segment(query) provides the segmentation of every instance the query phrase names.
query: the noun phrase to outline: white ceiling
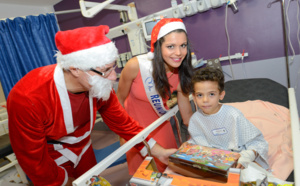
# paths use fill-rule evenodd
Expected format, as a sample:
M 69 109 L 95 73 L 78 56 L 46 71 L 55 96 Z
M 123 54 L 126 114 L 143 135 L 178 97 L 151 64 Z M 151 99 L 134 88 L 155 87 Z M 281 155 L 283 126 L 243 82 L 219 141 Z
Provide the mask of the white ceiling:
M 52 6 L 56 4 L 61 1 L 63 0 L 0 0 L 0 3 L 11 4 L 25 5 L 34 6 Z

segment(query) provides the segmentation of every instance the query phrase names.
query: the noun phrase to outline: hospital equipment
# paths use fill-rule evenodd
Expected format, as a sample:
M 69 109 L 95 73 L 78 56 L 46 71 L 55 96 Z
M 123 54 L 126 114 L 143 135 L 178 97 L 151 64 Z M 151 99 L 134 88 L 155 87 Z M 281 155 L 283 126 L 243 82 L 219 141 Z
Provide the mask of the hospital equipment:
M 191 56 L 192 60 L 191 58 L 192 66 L 195 68 L 198 64 L 198 62 L 196 54 L 193 52 L 192 51 Z
M 236 0 L 229 1 L 221 0 L 182 0 L 182 4 L 177 5 L 177 0 L 171 0 L 171 7 L 167 9 L 157 12 L 149 16 L 143 17 L 139 19 L 129 19 L 132 21 L 125 24 L 112 28 L 107 35 L 110 39 L 116 38 L 125 34 L 127 35 L 131 50 L 131 55 L 134 56 L 148 52 L 146 41 L 151 41 L 151 33 L 152 29 L 157 22 L 163 17 L 169 17 L 182 18 L 187 16 L 191 16 L 199 12 L 203 12 L 211 8 L 216 8 L 221 6 L 227 2 L 226 9 L 225 22 L 225 26 L 226 34 L 228 41 L 228 58 L 230 62 L 232 77 L 234 79 L 230 55 L 230 41 L 227 26 L 227 8 L 230 4 L 236 14 L 236 10 L 237 12 Z M 92 17 L 104 8 L 109 8 L 111 5 L 109 3 L 113 2 L 113 0 L 106 1 L 102 3 L 84 2 L 84 0 L 80 0 L 80 3 L 82 14 L 87 17 Z M 93 7 L 88 10 L 84 7 Z M 130 15 L 130 11 L 128 9 L 128 15 Z M 143 32 L 143 34 L 140 33 Z
M 149 41 L 151 40 L 151 35 L 153 27 L 155 26 L 157 22 L 158 22 L 165 17 L 162 16 L 158 16 L 153 18 L 143 20 L 142 23 L 143 33 L 146 40 Z
M 230 5 L 233 12 L 233 13 L 237 13 L 238 12 L 237 1 L 235 0 L 230 0 L 229 5 Z
M 286 21 L 286 15 L 285 11 L 286 13 L 285 6 L 285 0 L 281 0 L 281 4 L 282 16 L 283 29 L 284 33 L 284 38 L 285 54 L 286 66 L 287 76 L 287 80 L 288 88 L 290 88 L 290 76 L 289 67 L 288 50 L 288 46 L 287 31 L 286 24 L 287 26 Z
M 210 0 L 197 0 L 197 7 L 199 12 L 204 12 L 210 9 L 211 8 L 211 4 Z
M 198 11 L 196 5 L 196 1 L 194 0 L 188 1 L 190 0 L 182 0 L 183 5 L 183 9 L 186 15 L 187 16 L 191 16 L 197 13 Z
M 223 0 L 190 0 L 192 1 L 184 0 L 182 4 L 178 4 L 176 0 L 171 0 L 171 7 L 144 17 L 137 19 L 131 20 L 131 22 L 126 23 L 116 27 L 110 29 L 110 32 L 106 35 L 111 39 L 113 39 L 127 34 L 131 50 L 132 56 L 134 56 L 148 52 L 147 47 L 146 40 L 149 41 L 150 32 L 149 28 L 150 28 L 151 19 L 155 19 L 161 16 L 168 18 L 183 18 L 187 16 L 191 16 L 198 12 L 202 12 L 207 10 L 211 8 L 215 8 L 223 5 L 227 1 Z M 147 27 L 145 23 L 150 23 Z M 143 34 L 140 33 L 143 32 Z
M 288 42 L 292 52 L 292 57 L 290 58 L 291 60 L 290 64 L 292 64 L 294 62 L 295 56 L 295 51 L 293 45 L 292 45 L 290 29 L 290 22 L 288 14 L 289 10 L 290 4 L 292 0 L 289 0 L 288 3 L 286 13 L 285 11 L 286 15 L 287 30 L 288 34 L 287 36 L 288 38 Z M 298 27 L 297 30 L 297 39 L 299 47 L 300 47 L 300 40 L 299 36 L 300 30 L 300 22 L 299 18 L 300 4 L 299 0 L 294 1 L 297 3 L 297 13 L 296 15 Z M 297 89 L 298 83 L 300 76 L 299 78 L 300 71 L 300 67 L 297 73 L 297 77 L 295 85 L 295 89 Z
M 127 52 L 119 54 L 119 57 L 116 62 L 118 67 L 119 68 L 123 68 L 127 62 L 128 60 L 132 58 L 132 56 L 131 52 Z
M 245 54 L 243 49 L 242 57 L 241 58 L 241 62 L 243 66 L 244 76 L 244 78 L 247 78 L 246 70 L 244 62 L 244 56 Z
M 79 0 L 80 9 L 83 16 L 86 17 L 91 18 L 93 17 L 102 10 L 104 9 L 108 9 L 122 11 L 126 11 L 128 14 L 128 16 L 131 21 L 137 19 L 137 14 L 136 9 L 134 3 L 131 3 L 127 5 L 129 6 L 119 5 L 115 5 L 109 4 L 116 0 L 107 0 L 101 3 L 85 1 L 83 0 Z
M 211 0 L 211 4 L 212 8 L 217 8 L 223 5 L 224 3 L 225 5 L 225 1 L 223 0 Z
M 268 8 L 271 8 L 272 4 L 278 2 L 282 3 L 281 4 L 282 21 L 284 36 L 284 42 L 285 60 L 286 64 L 287 82 L 288 88 L 290 88 L 291 87 L 290 82 L 290 75 L 289 64 L 290 66 L 289 59 L 289 52 L 288 54 L 289 48 L 288 49 L 289 43 L 293 54 L 292 61 L 293 61 L 295 56 L 294 53 L 294 49 L 292 45 L 291 46 L 290 35 L 290 28 L 288 15 L 288 11 L 290 4 L 291 0 L 289 0 L 287 4 L 287 8 L 286 9 L 285 0 L 274 0 L 268 4 Z M 300 41 L 299 36 L 300 28 L 299 13 L 299 9 L 300 3 L 299 5 L 299 0 L 294 1 L 297 3 L 297 21 L 298 25 L 297 34 L 297 38 L 299 46 L 300 48 Z M 295 87 L 296 88 L 298 84 L 299 76 L 300 75 L 297 75 L 297 79 Z M 300 68 L 299 71 L 297 72 L 300 72 Z
M 228 30 L 227 22 L 228 12 L 228 7 L 230 2 L 228 1 L 226 5 L 225 14 L 225 31 L 227 39 L 228 45 L 228 53 L 230 66 L 232 77 L 232 79 L 235 79 L 233 71 L 232 64 L 230 56 L 230 38 Z
M 268 79 L 247 79 L 243 80 L 233 80 L 225 83 L 226 95 L 223 101 L 227 103 L 234 102 L 238 102 L 250 100 L 255 100 L 259 99 L 264 101 L 268 101 L 277 104 L 287 107 L 290 103 L 291 124 L 293 128 L 293 134 L 292 139 L 296 141 L 300 139 L 299 120 L 295 97 L 295 93 L 293 88 L 288 88 L 288 93 L 285 87 L 278 83 Z M 141 142 L 154 130 L 167 119 L 176 114 L 178 110 L 178 104 L 171 109 L 164 115 L 150 125 L 144 130 L 126 143 L 87 172 L 73 182 L 73 186 L 78 186 L 89 185 L 89 178 L 94 175 L 98 175 L 136 144 Z M 299 162 L 300 152 L 300 148 L 297 144 L 297 142 L 293 142 L 294 158 L 294 170 L 295 184 L 299 183 L 300 175 L 299 169 L 300 167 Z M 192 98 L 190 95 L 190 101 Z
M 181 18 L 185 17 L 185 12 L 184 12 L 182 7 L 181 9 L 179 5 L 178 7 L 177 0 L 172 0 L 171 2 L 172 10 L 172 14 L 174 18 Z
M 226 61 L 230 59 L 243 59 L 244 57 L 248 57 L 249 55 L 246 51 L 246 54 L 243 50 L 243 53 L 237 53 L 233 55 L 229 56 L 219 57 L 219 61 L 221 62 L 222 61 Z M 201 59 L 199 60 L 198 60 L 195 66 L 194 67 L 194 68 L 198 68 L 204 65 L 205 64 L 207 64 L 208 60 L 205 60 Z

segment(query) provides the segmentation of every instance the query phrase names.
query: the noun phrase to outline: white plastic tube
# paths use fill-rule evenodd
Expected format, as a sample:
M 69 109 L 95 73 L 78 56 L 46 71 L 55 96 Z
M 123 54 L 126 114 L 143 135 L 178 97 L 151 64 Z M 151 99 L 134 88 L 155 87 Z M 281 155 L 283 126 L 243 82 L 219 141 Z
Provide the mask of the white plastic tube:
M 300 130 L 299 117 L 297 107 L 297 102 L 296 100 L 294 88 L 290 88 L 288 89 L 289 101 L 290 116 L 291 122 L 292 140 L 293 148 L 294 168 L 294 181 L 295 185 L 299 185 L 300 183 L 300 148 L 299 144 L 300 140 Z

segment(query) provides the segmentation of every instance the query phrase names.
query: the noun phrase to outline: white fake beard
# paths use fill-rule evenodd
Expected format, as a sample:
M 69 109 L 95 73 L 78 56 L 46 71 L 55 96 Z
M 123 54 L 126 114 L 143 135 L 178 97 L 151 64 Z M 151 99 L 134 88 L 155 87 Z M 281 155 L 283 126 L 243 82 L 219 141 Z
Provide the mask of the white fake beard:
M 95 75 L 93 76 L 87 73 L 89 77 L 88 79 L 89 83 L 92 87 L 89 90 L 90 97 L 91 96 L 99 99 L 103 99 L 105 101 L 109 99 L 112 89 L 114 81 L 104 78 L 100 77 L 99 75 Z

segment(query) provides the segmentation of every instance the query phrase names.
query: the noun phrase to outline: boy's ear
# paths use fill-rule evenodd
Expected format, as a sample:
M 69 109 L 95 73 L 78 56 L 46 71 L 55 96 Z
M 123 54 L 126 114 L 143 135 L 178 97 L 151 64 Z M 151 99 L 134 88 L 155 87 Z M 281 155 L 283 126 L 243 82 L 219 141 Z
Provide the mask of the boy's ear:
M 220 100 L 224 100 L 223 99 L 225 96 L 225 90 L 223 90 L 220 94 Z
M 193 92 L 192 94 L 193 98 L 193 102 L 195 106 L 196 110 L 198 110 L 198 108 L 197 104 L 195 100 L 196 100 L 195 94 Z

